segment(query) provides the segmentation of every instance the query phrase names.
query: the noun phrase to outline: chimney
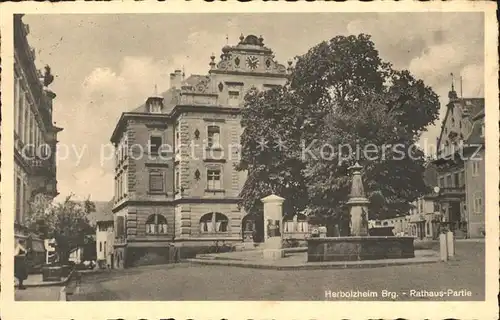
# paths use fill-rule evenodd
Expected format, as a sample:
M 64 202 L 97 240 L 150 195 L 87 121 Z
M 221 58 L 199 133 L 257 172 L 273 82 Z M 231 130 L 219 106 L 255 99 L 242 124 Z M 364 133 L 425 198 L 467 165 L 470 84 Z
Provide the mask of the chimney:
M 183 81 L 183 77 L 182 72 L 180 69 L 176 69 L 175 72 L 170 74 L 170 87 L 173 88 L 180 89 L 181 87 L 181 82 Z

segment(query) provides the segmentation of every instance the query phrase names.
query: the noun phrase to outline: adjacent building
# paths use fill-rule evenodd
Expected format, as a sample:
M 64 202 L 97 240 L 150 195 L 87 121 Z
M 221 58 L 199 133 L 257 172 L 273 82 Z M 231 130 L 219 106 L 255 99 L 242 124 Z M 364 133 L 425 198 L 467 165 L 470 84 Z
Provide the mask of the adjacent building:
M 96 247 L 97 263 L 100 268 L 112 268 L 114 265 L 114 220 L 112 210 L 115 201 L 110 201 L 101 207 L 96 204 Z
M 436 194 L 429 194 L 412 202 L 412 208 L 409 215 L 407 217 L 407 235 L 412 236 L 418 239 L 436 239 L 439 237 L 440 227 L 442 216 L 440 212 L 440 209 Z
M 239 159 L 239 139 L 242 132 L 239 113 L 245 93 L 252 88 L 264 90 L 285 84 L 288 74 L 287 68 L 275 60 L 273 51 L 265 46 L 263 38 L 252 35 L 242 36 L 236 46 L 224 46 L 219 59 L 212 55 L 209 63 L 210 69 L 207 75 L 192 75 L 187 78 L 182 70 L 176 70 L 170 76 L 170 88 L 164 93 L 147 98 L 144 104 L 132 111 L 123 113 L 110 139 L 116 148 L 114 217 L 115 223 L 115 267 L 165 262 L 171 259 L 172 247 L 181 248 L 180 256 L 196 253 L 198 248 L 216 244 L 240 242 L 243 236 L 242 223 L 246 214 L 238 208 L 238 196 L 246 177 L 245 173 L 236 171 L 235 166 Z
M 468 237 L 472 238 L 483 237 L 485 232 L 485 208 L 484 204 L 485 188 L 484 113 L 484 98 L 459 98 L 452 85 L 452 89 L 449 93 L 449 100 L 439 136 L 437 140 L 437 156 L 434 164 L 438 171 L 438 182 L 439 192 L 438 199 L 443 217 L 441 223 L 454 232 L 457 237 Z
M 29 210 L 29 203 L 39 195 L 54 197 L 58 194 L 56 176 L 56 155 L 57 133 L 63 130 L 53 124 L 52 117 L 53 101 L 56 96 L 48 87 L 53 80 L 50 67 L 46 66 L 44 74 L 35 67 L 35 50 L 31 48 L 27 40 L 30 27 L 22 22 L 22 15 L 14 15 L 14 147 L 15 237 L 16 242 L 24 246 L 30 246 L 36 256 L 44 256 L 43 241 L 26 229 L 26 221 Z

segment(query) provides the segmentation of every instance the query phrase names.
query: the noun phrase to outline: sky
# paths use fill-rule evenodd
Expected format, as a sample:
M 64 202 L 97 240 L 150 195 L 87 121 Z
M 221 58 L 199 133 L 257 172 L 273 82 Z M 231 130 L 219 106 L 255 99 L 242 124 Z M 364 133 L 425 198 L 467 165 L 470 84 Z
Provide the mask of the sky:
M 433 89 L 440 96 L 442 120 L 451 84 L 451 72 L 458 79 L 463 76 L 463 97 L 484 97 L 484 19 L 482 13 L 320 13 L 198 14 L 174 14 L 26 15 L 22 20 L 30 26 L 29 43 L 36 51 L 36 65 L 40 69 L 49 64 L 56 79 L 50 87 L 56 94 L 53 113 L 56 125 L 65 129 L 59 135 L 57 174 L 60 200 L 72 193 L 79 199 L 89 197 L 95 201 L 109 201 L 114 192 L 113 162 L 109 139 L 120 115 L 137 107 L 153 94 L 156 84 L 159 93 L 169 88 L 169 75 L 175 69 L 184 68 L 186 74 L 207 74 L 211 55 L 219 56 L 224 45 L 236 45 L 240 34 L 263 36 L 265 45 L 273 50 L 278 61 L 283 64 L 293 57 L 303 54 L 314 45 L 337 36 L 364 33 L 370 35 L 382 59 L 392 63 L 396 69 L 407 69 Z M 434 144 L 440 122 L 436 122 L 422 135 L 421 143 Z M 456 80 L 456 87 L 460 96 L 460 83 Z

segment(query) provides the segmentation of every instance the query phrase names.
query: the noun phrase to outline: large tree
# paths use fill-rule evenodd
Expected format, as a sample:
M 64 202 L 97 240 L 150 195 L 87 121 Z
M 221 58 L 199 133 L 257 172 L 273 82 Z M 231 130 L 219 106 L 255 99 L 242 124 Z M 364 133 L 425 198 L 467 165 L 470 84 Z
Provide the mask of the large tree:
M 247 171 L 247 179 L 241 193 L 242 205 L 247 212 L 258 216 L 262 215 L 262 204 L 260 199 L 272 193 L 285 197 L 284 213 L 293 213 L 303 210 L 307 202 L 307 190 L 302 172 L 304 164 L 300 157 L 300 142 L 301 134 L 297 127 L 301 127 L 302 117 L 295 104 L 295 95 L 282 86 L 271 90 L 259 92 L 256 88 L 251 89 L 245 97 L 245 105 L 242 110 L 242 117 L 241 124 L 244 129 L 241 138 L 241 158 L 237 169 Z
M 87 199 L 84 201 L 76 201 L 72 200 L 72 195 L 69 195 L 63 202 L 53 203 L 46 198 L 40 197 L 30 203 L 30 212 L 27 219 L 27 224 L 29 229 L 45 238 L 54 238 L 57 243 L 56 249 L 61 263 L 68 262 L 69 254 L 72 249 L 85 244 L 88 240 L 88 236 L 95 233 L 94 229 L 89 223 L 87 218 L 88 214 L 95 211 L 95 204 L 91 201 Z
M 361 34 L 357 36 L 338 36 L 317 45 L 296 59 L 296 64 L 288 82 L 283 89 L 267 93 L 249 94 L 242 116 L 242 124 L 245 130 L 242 140 L 242 163 L 252 163 L 240 168 L 249 170 L 250 180 L 245 186 L 242 193 L 243 203 L 255 203 L 257 194 L 276 181 L 269 181 L 270 176 L 279 176 L 293 172 L 293 180 L 307 186 L 307 194 L 301 192 L 312 214 L 331 217 L 330 221 L 340 220 L 347 215 L 344 205 L 348 198 L 350 181 L 348 167 L 358 160 L 364 167 L 364 182 L 367 195 L 374 201 L 370 211 L 380 218 L 406 212 L 409 202 L 428 191 L 423 180 L 424 166 L 424 152 L 414 145 L 426 127 L 438 118 L 439 104 L 438 97 L 428 86 L 405 70 L 396 70 L 388 63 L 383 61 L 368 35 Z M 295 152 L 275 152 L 257 147 L 262 137 L 281 137 Z M 374 151 L 365 152 L 370 144 L 378 148 L 378 157 Z M 281 179 L 275 189 L 283 188 L 287 182 Z

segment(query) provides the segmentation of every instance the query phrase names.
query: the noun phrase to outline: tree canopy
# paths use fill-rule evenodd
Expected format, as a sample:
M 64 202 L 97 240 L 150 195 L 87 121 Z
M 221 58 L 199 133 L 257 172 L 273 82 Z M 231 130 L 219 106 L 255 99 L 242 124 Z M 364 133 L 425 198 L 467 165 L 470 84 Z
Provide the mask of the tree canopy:
M 79 201 L 72 200 L 72 194 L 62 202 L 58 203 L 53 203 L 46 198 L 42 197 L 35 200 L 30 203 L 30 213 L 28 217 L 27 225 L 30 230 L 41 235 L 45 238 L 54 238 L 57 243 L 57 250 L 61 261 L 66 263 L 70 250 L 78 246 L 86 243 L 88 236 L 95 233 L 94 229 L 90 225 L 87 218 L 88 213 L 95 212 L 95 205 L 91 200 Z
M 262 214 L 262 204 L 259 200 L 271 193 L 280 194 L 286 194 L 288 198 L 284 205 L 285 212 L 295 212 L 303 210 L 307 202 L 307 191 L 303 174 L 304 164 L 300 157 L 300 131 L 290 129 L 301 125 L 301 118 L 300 111 L 294 105 L 294 95 L 286 91 L 286 87 L 260 92 L 252 88 L 245 97 L 245 106 L 242 110 L 242 125 L 244 129 L 241 138 L 242 149 L 240 162 L 237 169 L 247 171 L 248 176 L 241 194 L 242 200 L 241 204 L 247 212 L 254 214 Z
M 439 108 L 438 96 L 421 80 L 415 78 L 408 70 L 395 70 L 391 64 L 382 60 L 369 35 L 362 34 L 355 36 L 338 36 L 314 46 L 305 54 L 296 58 L 296 64 L 285 87 L 264 92 L 250 91 L 246 97 L 241 122 L 244 131 L 241 139 L 242 151 L 239 170 L 248 170 L 248 179 L 241 193 L 243 207 L 248 211 L 254 210 L 260 198 L 267 195 L 272 191 L 286 199 L 285 205 L 288 210 L 299 210 L 307 206 L 312 214 L 341 218 L 345 209 L 344 205 L 348 198 L 351 180 L 347 168 L 357 161 L 364 167 L 363 178 L 367 196 L 373 200 L 371 212 L 380 218 L 408 212 L 410 201 L 428 192 L 424 182 L 424 152 L 415 144 L 427 126 L 438 118 Z M 282 141 L 285 148 L 276 148 L 276 141 Z M 259 142 L 263 140 L 270 141 L 264 148 Z

